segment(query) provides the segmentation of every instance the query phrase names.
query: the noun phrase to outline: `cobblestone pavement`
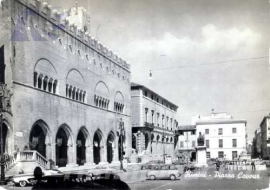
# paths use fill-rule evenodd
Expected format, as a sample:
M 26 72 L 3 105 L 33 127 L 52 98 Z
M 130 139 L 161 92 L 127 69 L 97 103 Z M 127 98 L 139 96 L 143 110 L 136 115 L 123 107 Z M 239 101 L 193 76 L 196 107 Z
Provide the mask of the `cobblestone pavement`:
M 200 171 L 194 174 L 197 175 L 189 174 L 184 175 L 180 180 L 173 181 L 167 180 L 155 180 L 153 181 L 144 179 L 147 171 L 124 172 L 120 174 L 121 179 L 127 182 L 132 190 L 198 190 L 246 190 L 269 189 L 269 182 L 268 171 L 260 172 L 259 171 L 255 172 L 245 172 L 241 174 L 242 171 L 221 171 L 218 173 L 213 170 L 208 170 L 206 171 Z M 23 187 L 25 188 L 10 186 L 5 186 L 6 189 L 11 190 L 31 190 L 33 187 Z M 251 179 L 243 178 L 245 176 L 243 175 L 256 177 Z M 256 178 L 257 175 L 260 178 Z

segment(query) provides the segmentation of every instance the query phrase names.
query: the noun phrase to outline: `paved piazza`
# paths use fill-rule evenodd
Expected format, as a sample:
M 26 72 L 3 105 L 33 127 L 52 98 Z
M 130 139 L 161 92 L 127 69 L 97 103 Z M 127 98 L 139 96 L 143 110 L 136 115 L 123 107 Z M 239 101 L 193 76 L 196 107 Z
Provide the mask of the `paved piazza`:
M 269 170 L 261 171 L 254 171 L 234 170 L 236 171 L 227 170 L 222 166 L 218 173 L 213 165 L 208 167 L 193 173 L 189 172 L 182 175 L 180 180 L 173 181 L 169 180 L 147 180 L 146 178 L 147 170 L 138 170 L 126 172 L 119 172 L 118 174 L 123 182 L 124 181 L 129 185 L 132 190 L 179 190 L 226 190 L 264 190 L 269 189 Z M 33 188 L 31 186 L 23 188 L 19 187 L 10 186 L 6 186 L 3 188 L 10 190 L 30 190 Z M 181 172 L 184 168 L 179 169 Z
M 224 171 L 217 172 L 212 169 L 207 170 L 209 171 L 203 171 L 193 174 L 186 174 L 179 180 L 174 181 L 168 180 L 145 180 L 144 178 L 140 177 L 136 180 L 133 176 L 145 176 L 145 171 L 141 171 L 141 175 L 137 175 L 132 175 L 132 173 L 124 173 L 126 174 L 120 178 L 127 182 L 132 190 L 210 190 L 255 190 L 268 189 L 269 183 L 268 171 L 258 171 L 254 172 L 250 171 Z M 33 187 L 27 187 L 23 188 L 19 187 L 5 187 L 6 189 L 13 190 L 31 190 Z

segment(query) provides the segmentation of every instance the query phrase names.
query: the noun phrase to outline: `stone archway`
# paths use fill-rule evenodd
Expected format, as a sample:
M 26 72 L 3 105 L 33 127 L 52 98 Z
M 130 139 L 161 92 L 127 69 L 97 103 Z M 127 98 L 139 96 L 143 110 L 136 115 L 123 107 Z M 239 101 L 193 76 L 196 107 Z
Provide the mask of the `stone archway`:
M 44 157 L 47 158 L 51 158 L 51 150 L 49 137 L 50 135 L 48 127 L 46 123 L 40 120 L 41 121 L 37 121 L 33 126 L 30 133 L 29 140 L 29 148 L 38 152 Z
M 114 160 L 114 156 L 115 140 L 115 136 L 113 132 L 110 132 L 109 136 L 108 134 L 107 143 L 107 162 L 110 163 Z
M 191 152 L 191 157 L 192 161 L 196 161 L 196 152 Z
M 144 137 L 145 135 L 145 150 L 146 152 L 149 148 L 149 139 L 150 141 L 148 133 L 145 133 Z
M 160 135 L 157 135 L 156 138 L 156 152 L 157 156 L 161 156 L 162 152 L 160 139 Z
M 102 161 L 103 161 L 102 157 L 104 153 L 103 149 L 104 149 L 103 139 L 102 138 L 103 136 L 101 131 L 99 130 L 98 130 L 94 133 L 93 142 L 93 153 L 94 163 L 97 164 Z
M 132 137 L 132 150 L 133 148 L 136 152 L 137 150 L 137 141 L 136 136 L 133 132 Z
M 154 154 L 155 152 L 155 148 L 153 147 L 154 145 L 153 144 L 155 136 L 154 134 L 151 134 L 151 145 L 150 150 L 151 154 Z
M 77 148 L 76 146 L 77 150 L 77 154 L 76 159 L 77 157 L 77 164 L 80 165 L 84 165 L 86 162 L 86 146 L 87 134 L 82 130 L 80 130 L 77 136 Z
M 64 167 L 68 164 L 74 164 L 73 161 L 74 154 L 73 147 L 73 143 L 72 134 L 69 128 L 65 125 L 64 125 L 60 127 L 56 135 L 56 140 L 55 138 L 56 146 L 55 144 L 56 156 L 56 165 L 60 167 Z

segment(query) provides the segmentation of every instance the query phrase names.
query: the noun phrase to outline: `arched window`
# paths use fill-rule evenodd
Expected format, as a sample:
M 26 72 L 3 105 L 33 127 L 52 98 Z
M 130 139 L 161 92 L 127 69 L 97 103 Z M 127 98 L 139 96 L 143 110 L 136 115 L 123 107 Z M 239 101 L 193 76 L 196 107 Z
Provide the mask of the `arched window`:
M 69 86 L 70 85 L 66 84 L 66 97 L 68 97 L 69 93 Z
M 76 87 L 74 87 L 72 93 L 72 99 L 75 99 L 76 97 Z
M 51 92 L 52 92 L 52 88 L 53 80 L 54 79 L 50 78 L 48 84 L 48 91 Z
M 72 88 L 74 87 L 70 86 L 69 89 L 68 99 L 69 98 L 73 97 L 72 96 Z
M 77 89 L 76 94 L 76 99 L 78 102 L 79 98 L 79 91 L 81 90 Z
M 45 76 L 43 82 L 43 90 L 46 91 L 47 90 L 48 78 L 49 77 Z
M 84 88 L 85 84 L 85 83 L 84 79 L 82 75 L 78 70 L 74 69 L 72 69 L 68 74 L 66 82 L 69 86 L 72 86 L 72 91 L 69 96 L 70 96 L 71 99 L 82 102 L 86 102 L 85 96 L 86 92 L 87 91 L 81 90 Z
M 34 87 L 36 87 L 37 83 L 37 81 L 38 73 L 36 72 L 34 72 Z
M 115 96 L 114 109 L 115 112 L 122 113 L 124 112 L 124 97 L 122 93 L 121 92 L 117 92 Z
M 109 98 L 109 92 L 107 87 L 104 82 L 100 82 L 96 85 L 94 99 L 94 104 L 98 107 L 105 109 L 108 109 L 109 105 L 108 96 Z
M 85 102 L 86 95 L 86 91 L 84 91 L 83 94 L 83 102 Z
M 53 80 L 58 78 L 58 77 L 57 73 L 52 63 L 45 59 L 40 59 L 37 63 L 34 70 L 34 87 L 36 87 L 42 90 L 49 92 L 56 93 L 57 81 L 58 80 Z
M 55 95 L 56 91 L 58 82 L 56 79 L 53 84 L 53 92 Z
M 42 84 L 43 76 L 41 73 L 38 78 L 38 88 L 41 89 L 42 88 Z

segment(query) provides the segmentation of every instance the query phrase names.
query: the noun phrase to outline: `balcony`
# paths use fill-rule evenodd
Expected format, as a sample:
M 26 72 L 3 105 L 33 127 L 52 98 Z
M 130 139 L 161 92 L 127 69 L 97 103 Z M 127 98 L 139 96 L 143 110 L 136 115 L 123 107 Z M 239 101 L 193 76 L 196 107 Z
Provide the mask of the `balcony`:
M 146 129 L 147 130 L 148 130 L 152 131 L 154 128 L 154 123 L 145 122 L 144 125 Z
M 175 130 L 175 136 L 179 137 L 177 136 L 181 135 L 179 130 Z

